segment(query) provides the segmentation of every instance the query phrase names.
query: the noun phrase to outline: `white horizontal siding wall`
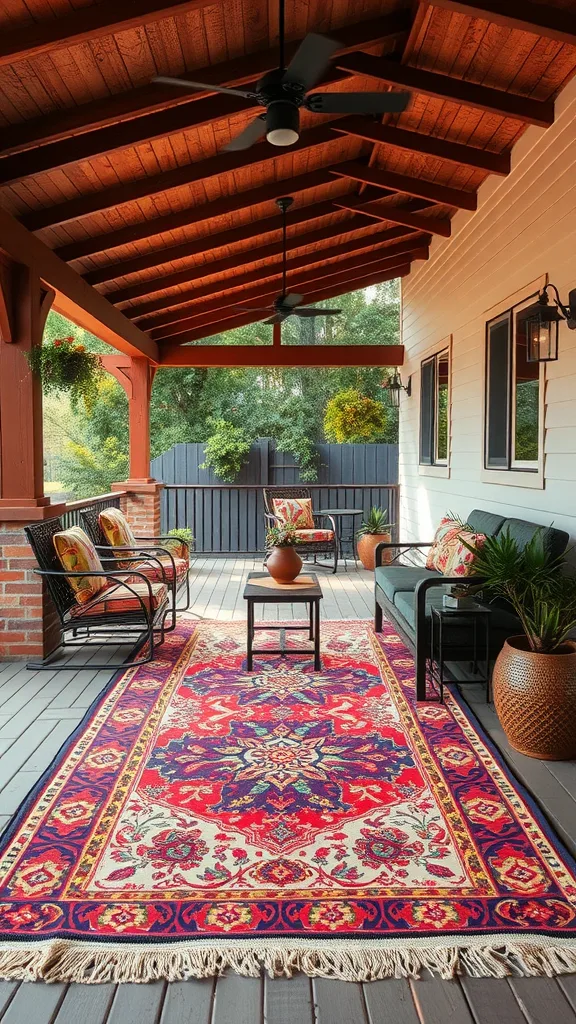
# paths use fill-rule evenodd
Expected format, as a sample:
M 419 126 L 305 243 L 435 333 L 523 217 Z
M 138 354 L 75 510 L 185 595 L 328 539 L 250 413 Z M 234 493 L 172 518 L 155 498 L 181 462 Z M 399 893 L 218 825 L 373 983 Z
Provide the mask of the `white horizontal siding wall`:
M 569 84 L 556 102 L 556 122 L 547 130 L 530 127 L 513 150 L 511 174 L 505 179 L 490 177 L 479 190 L 479 208 L 475 214 L 458 212 L 453 219 L 451 240 L 434 240 L 429 261 L 419 264 L 403 282 L 403 341 L 407 351 L 402 380 L 412 375 L 412 397 L 402 397 L 400 425 L 401 538 L 405 540 L 431 538 L 436 523 L 448 509 L 465 516 L 474 506 L 564 528 L 576 539 L 576 332 L 560 325 L 559 360 L 546 367 L 544 485 L 543 489 L 487 483 L 483 479 L 483 374 L 485 323 L 495 306 L 505 309 L 507 296 L 529 294 L 529 285 L 546 273 L 566 302 L 569 289 L 576 286 L 576 79 Z M 418 466 L 420 362 L 452 334 L 451 456 L 449 477 L 422 475 Z

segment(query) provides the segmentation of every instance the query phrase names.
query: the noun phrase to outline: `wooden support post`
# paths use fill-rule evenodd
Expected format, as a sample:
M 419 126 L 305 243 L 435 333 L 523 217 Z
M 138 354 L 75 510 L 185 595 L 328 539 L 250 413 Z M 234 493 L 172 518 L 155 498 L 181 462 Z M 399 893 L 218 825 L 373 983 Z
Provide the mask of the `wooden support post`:
M 44 657 L 57 643 L 56 612 L 41 580 L 33 571 L 36 565 L 23 531 L 24 526 L 39 520 L 58 516 L 65 508 L 64 504 L 50 505 L 50 499 L 44 496 L 43 471 L 42 404 L 41 382 L 31 371 L 27 356 L 42 340 L 45 321 L 55 293 L 43 286 L 37 274 L 21 264 L 4 261 L 2 265 L 2 307 L 4 312 L 0 324 L 0 449 L 1 463 L 0 504 L 0 657 Z
M 123 502 L 123 509 L 138 536 L 152 536 L 160 534 L 160 496 L 164 485 L 150 476 L 150 436 L 149 415 L 151 391 L 155 370 L 145 359 L 125 357 L 121 355 L 101 356 L 102 366 L 117 379 L 127 394 L 129 410 L 129 479 L 112 484 L 112 490 L 126 491 L 126 497 Z

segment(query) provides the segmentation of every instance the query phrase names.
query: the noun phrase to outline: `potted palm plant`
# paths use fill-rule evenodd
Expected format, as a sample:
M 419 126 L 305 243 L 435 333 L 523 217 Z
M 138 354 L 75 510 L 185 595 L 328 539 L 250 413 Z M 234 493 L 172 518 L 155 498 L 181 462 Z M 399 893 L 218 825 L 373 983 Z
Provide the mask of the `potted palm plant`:
M 371 570 L 375 569 L 375 550 L 378 544 L 384 542 L 390 543 L 391 539 L 390 529 L 392 525 L 387 522 L 387 512 L 378 506 L 373 506 L 357 532 L 357 548 L 359 556 L 364 568 Z M 383 561 L 388 562 L 391 557 L 391 551 L 385 551 Z
M 576 577 L 568 571 L 564 558 L 553 558 L 548 554 L 540 530 L 522 549 L 505 530 L 500 536 L 487 537 L 481 549 L 468 546 L 474 553 L 473 573 L 483 576 L 483 591 L 490 600 L 503 599 L 511 606 L 522 624 L 523 633 L 508 638 L 498 656 L 493 670 L 493 693 L 496 710 L 510 744 L 518 751 L 529 756 L 550 760 L 572 759 L 576 753 L 576 642 L 570 636 L 576 628 Z
M 297 536 L 294 525 L 290 522 L 269 527 L 266 536 L 268 554 L 266 562 L 266 566 L 271 576 L 279 583 L 292 583 L 300 573 L 302 566 L 302 560 L 294 548 L 297 543 Z

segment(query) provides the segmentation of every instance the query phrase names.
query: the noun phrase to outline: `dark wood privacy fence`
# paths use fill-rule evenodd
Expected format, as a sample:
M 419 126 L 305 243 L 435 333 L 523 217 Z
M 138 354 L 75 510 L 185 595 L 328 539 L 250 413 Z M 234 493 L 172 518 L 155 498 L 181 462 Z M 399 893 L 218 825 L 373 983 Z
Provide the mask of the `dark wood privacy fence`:
M 273 440 L 261 439 L 253 444 L 247 464 L 234 484 L 222 484 L 211 471 L 199 469 L 204 457 L 204 446 L 200 444 L 179 444 L 151 462 L 151 475 L 167 484 L 162 495 L 162 530 L 189 527 L 196 538 L 195 550 L 204 553 L 253 553 L 264 551 L 265 536 L 263 486 L 278 484 L 296 484 L 300 482 L 299 471 L 293 456 L 277 450 Z M 387 510 L 389 522 L 396 523 L 398 508 L 398 445 L 370 444 L 346 445 L 318 444 L 319 460 L 318 482 L 310 485 L 314 508 L 362 508 L 366 514 L 372 505 L 377 505 Z

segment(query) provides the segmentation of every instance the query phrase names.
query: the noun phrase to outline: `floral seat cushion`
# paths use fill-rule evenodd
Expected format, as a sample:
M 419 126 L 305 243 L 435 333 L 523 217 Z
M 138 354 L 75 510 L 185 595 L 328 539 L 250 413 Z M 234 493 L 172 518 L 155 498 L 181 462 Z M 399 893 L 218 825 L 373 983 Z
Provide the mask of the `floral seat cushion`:
M 72 526 L 66 530 L 56 533 L 53 538 L 55 550 L 63 569 L 72 572 L 84 571 L 96 574 L 83 577 L 69 577 L 68 581 L 75 593 L 76 600 L 79 605 L 84 605 L 92 600 L 107 584 L 107 577 L 98 575 L 103 569 L 102 563 L 92 542 L 86 533 L 78 526 Z
M 298 539 L 298 543 L 308 543 L 329 542 L 333 542 L 334 538 L 334 531 L 327 529 L 297 529 L 295 532 Z
M 177 582 L 185 578 L 189 568 L 189 563 L 188 559 L 174 556 L 174 563 L 166 555 L 154 555 L 154 560 L 147 561 L 137 564 L 137 570 L 144 573 L 148 579 L 161 582 L 165 579 L 172 583 L 175 568 L 176 578 Z
M 139 599 L 141 597 L 148 612 L 150 612 L 150 592 L 148 586 L 143 582 L 130 582 L 128 586 L 111 582 L 97 595 L 95 600 L 89 604 L 73 609 L 72 614 L 75 617 L 110 614 L 119 614 L 129 612 L 142 612 L 142 605 Z M 152 598 L 152 612 L 156 611 L 167 599 L 167 585 L 161 582 L 155 582 L 151 584 Z
M 273 513 L 281 524 L 290 522 L 298 530 L 314 528 L 314 521 L 312 509 L 312 502 L 310 498 L 274 498 L 272 501 L 272 509 Z

